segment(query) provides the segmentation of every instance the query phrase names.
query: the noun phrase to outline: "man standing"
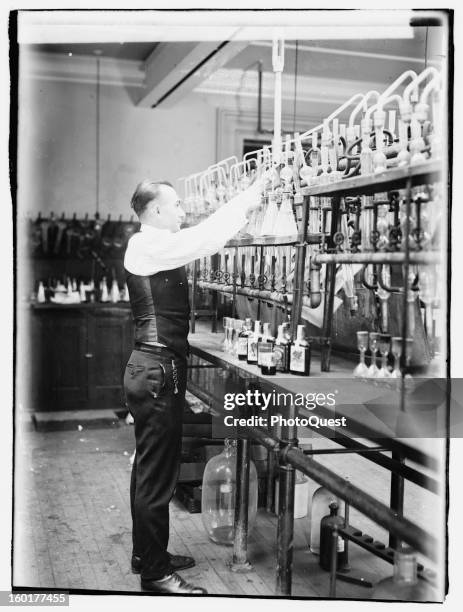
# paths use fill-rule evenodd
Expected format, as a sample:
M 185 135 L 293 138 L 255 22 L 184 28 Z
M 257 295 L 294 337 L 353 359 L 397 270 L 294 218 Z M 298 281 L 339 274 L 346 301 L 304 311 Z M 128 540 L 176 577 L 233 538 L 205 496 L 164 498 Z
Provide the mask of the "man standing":
M 131 480 L 131 506 L 133 526 L 132 571 L 141 574 L 142 590 L 176 594 L 206 594 L 206 590 L 186 582 L 175 572 L 195 565 L 193 558 L 170 555 L 167 551 L 169 535 L 169 506 L 177 481 L 180 464 L 183 408 L 185 401 L 189 321 L 188 284 L 184 265 L 200 257 L 215 254 L 247 221 L 247 215 L 259 205 L 263 182 L 259 181 L 224 205 L 207 219 L 195 227 L 180 229 L 185 214 L 175 190 L 169 183 L 144 180 L 137 187 L 130 203 L 141 223 L 141 230 L 129 240 L 124 262 L 135 328 L 135 346 L 125 370 L 124 385 L 128 407 L 134 419 L 136 451 Z

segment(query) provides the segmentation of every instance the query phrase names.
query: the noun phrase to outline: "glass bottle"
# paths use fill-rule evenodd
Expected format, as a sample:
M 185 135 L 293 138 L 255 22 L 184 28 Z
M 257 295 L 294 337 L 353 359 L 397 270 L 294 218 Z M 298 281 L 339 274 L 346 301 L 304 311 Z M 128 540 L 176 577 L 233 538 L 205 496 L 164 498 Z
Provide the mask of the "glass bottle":
M 340 527 L 344 526 L 344 518 L 338 515 L 338 505 L 336 501 L 329 504 L 330 514 L 323 517 L 320 523 L 320 553 L 319 564 L 325 571 L 330 571 L 331 565 L 331 557 L 333 530 L 335 526 Z M 337 540 L 337 569 L 339 570 L 347 566 L 347 558 L 344 539 L 338 535 Z
M 254 332 L 249 335 L 248 340 L 247 363 L 252 364 L 257 364 L 257 357 L 258 359 L 257 350 L 257 346 L 261 336 L 260 331 L 260 321 L 256 320 L 254 324 Z
M 226 439 L 224 449 L 222 453 L 211 458 L 206 465 L 204 472 L 202 486 L 202 521 L 209 538 L 216 543 L 226 545 L 232 545 L 234 536 L 235 493 L 236 489 L 236 442 Z M 254 463 L 250 460 L 249 485 L 248 520 L 248 530 L 251 531 L 254 524 L 257 511 L 258 490 L 257 479 L 257 473 Z
M 284 333 L 284 328 L 283 324 L 278 326 L 278 333 L 274 348 L 276 364 L 276 371 L 281 372 L 289 372 L 290 345 Z
M 40 303 L 45 303 L 46 299 L 45 294 L 45 290 L 44 285 L 42 281 L 40 281 L 39 284 L 37 294 L 37 302 Z
M 239 360 L 246 360 L 248 355 L 248 338 L 251 333 L 252 326 L 252 322 L 251 318 L 246 318 L 238 337 L 237 348 L 237 356 Z
M 100 282 L 100 301 L 103 302 L 107 302 L 109 301 L 109 297 L 107 284 L 105 275 L 103 277 Z
M 263 325 L 263 333 L 257 344 L 257 364 L 260 368 L 263 365 L 262 360 L 264 355 L 271 353 L 275 342 L 275 337 L 271 336 L 270 329 L 270 323 L 266 322 Z
M 297 336 L 295 342 L 290 345 L 290 372 L 293 374 L 309 376 L 310 372 L 311 350 L 310 345 L 305 338 L 305 325 L 297 325 Z
M 296 470 L 295 488 L 294 501 L 294 519 L 303 518 L 308 514 L 309 492 L 309 478 L 304 474 L 298 470 Z
M 110 302 L 115 303 L 119 302 L 120 298 L 120 293 L 117 281 L 116 279 L 113 279 L 110 294 Z
M 417 561 L 415 552 L 409 548 L 404 548 L 395 552 L 394 563 L 394 575 L 379 582 L 372 593 L 371 598 L 377 600 L 418 601 L 424 602 L 439 601 L 436 593 L 426 581 L 418 578 L 417 571 Z
M 320 533 L 321 521 L 324 516 L 331 503 L 335 502 L 342 511 L 344 506 L 340 499 L 333 493 L 321 485 L 313 494 L 312 499 L 310 517 L 310 551 L 315 554 L 320 554 Z

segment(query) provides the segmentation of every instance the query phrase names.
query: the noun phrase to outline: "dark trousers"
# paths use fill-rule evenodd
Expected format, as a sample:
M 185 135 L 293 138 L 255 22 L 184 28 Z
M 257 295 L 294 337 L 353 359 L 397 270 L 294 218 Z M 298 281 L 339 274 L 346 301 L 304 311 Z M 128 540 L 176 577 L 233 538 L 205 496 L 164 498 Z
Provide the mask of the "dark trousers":
M 124 379 L 124 385 L 128 407 L 134 419 L 136 454 L 132 470 L 130 492 L 133 529 L 133 553 L 141 557 L 141 578 L 148 580 L 158 579 L 169 573 L 169 558 L 167 552 L 169 533 L 169 504 L 174 492 L 180 467 L 182 422 L 186 385 L 186 359 L 181 359 L 168 349 L 154 348 L 147 350 L 134 349 L 127 364 Z

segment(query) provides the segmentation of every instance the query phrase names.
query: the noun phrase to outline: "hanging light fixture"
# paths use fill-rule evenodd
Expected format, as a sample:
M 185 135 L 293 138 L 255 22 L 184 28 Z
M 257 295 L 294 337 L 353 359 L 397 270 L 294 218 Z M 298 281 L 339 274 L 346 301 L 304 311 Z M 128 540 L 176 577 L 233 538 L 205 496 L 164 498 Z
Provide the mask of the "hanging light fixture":
M 102 50 L 100 49 L 95 49 L 94 54 L 96 58 L 96 94 L 95 98 L 96 110 L 95 131 L 96 169 L 96 193 L 95 210 L 96 216 L 99 215 L 100 195 L 100 65 Z

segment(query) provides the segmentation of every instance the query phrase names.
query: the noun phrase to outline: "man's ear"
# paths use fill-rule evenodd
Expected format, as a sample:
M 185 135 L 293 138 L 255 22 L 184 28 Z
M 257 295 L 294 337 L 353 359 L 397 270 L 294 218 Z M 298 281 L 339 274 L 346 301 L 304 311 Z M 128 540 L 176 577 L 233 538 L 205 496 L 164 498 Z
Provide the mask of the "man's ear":
M 159 207 L 156 207 L 156 212 L 159 216 L 160 213 L 160 211 Z

